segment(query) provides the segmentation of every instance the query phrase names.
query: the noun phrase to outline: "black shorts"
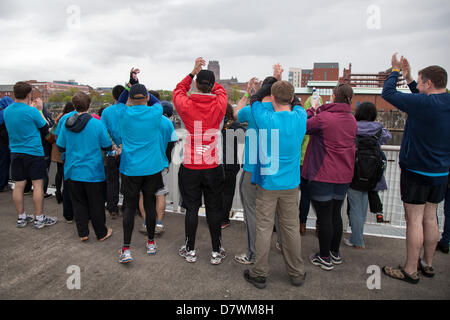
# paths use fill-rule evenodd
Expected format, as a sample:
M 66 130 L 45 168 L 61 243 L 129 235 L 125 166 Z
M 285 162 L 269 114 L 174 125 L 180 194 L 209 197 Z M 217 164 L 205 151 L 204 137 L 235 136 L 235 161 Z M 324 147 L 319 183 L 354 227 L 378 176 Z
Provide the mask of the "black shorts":
M 121 190 L 124 196 L 128 199 L 133 199 L 131 200 L 139 199 L 139 194 L 141 190 L 145 195 L 150 194 L 154 195 L 158 190 L 164 187 L 161 172 L 158 172 L 157 174 L 145 176 L 127 176 L 121 173 Z
M 42 179 L 46 176 L 47 172 L 45 158 L 44 156 L 35 156 L 26 154 L 18 153 L 11 153 L 11 176 L 14 181 L 23 181 L 29 179 L 34 180 L 38 180 Z
M 425 204 L 426 202 L 438 204 L 444 199 L 447 187 L 447 181 L 448 177 L 436 177 L 438 178 L 424 176 L 402 168 L 400 180 L 401 200 L 405 203 L 418 205 Z

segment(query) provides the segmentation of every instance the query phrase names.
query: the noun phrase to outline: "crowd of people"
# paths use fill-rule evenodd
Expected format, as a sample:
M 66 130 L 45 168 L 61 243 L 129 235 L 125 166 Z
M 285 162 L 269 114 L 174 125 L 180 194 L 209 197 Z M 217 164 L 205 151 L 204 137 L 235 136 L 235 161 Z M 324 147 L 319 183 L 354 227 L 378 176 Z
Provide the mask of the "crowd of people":
M 62 204 L 65 223 L 75 223 L 80 241 L 89 241 L 89 220 L 98 241 L 102 242 L 111 237 L 113 230 L 106 225 L 105 204 L 112 220 L 123 214 L 123 243 L 119 257 L 119 263 L 132 263 L 131 245 L 136 213 L 140 212 L 144 222 L 141 232 L 147 235 L 146 249 L 149 256 L 157 253 L 155 235 L 164 233 L 165 196 L 169 193 L 168 174 L 174 147 L 181 140 L 170 119 L 175 108 L 186 130 L 182 143 L 182 161 L 178 174 L 178 186 L 185 215 L 185 238 L 178 254 L 191 264 L 197 261 L 195 246 L 199 210 L 204 202 L 212 249 L 209 263 L 219 265 L 227 255 L 222 238 L 222 230 L 230 225 L 229 217 L 239 171 L 243 170 L 238 183 L 246 227 L 247 251 L 234 257 L 236 262 L 249 266 L 243 277 L 257 288 L 265 288 L 270 272 L 269 261 L 271 239 L 275 225 L 278 237 L 277 247 L 281 250 L 292 285 L 301 286 L 307 277 L 302 256 L 302 239 L 310 206 L 314 208 L 317 218 L 316 233 L 320 250 L 309 257 L 311 263 L 328 272 L 344 262 L 340 248 L 341 243 L 364 250 L 364 225 L 368 208 L 377 215 L 377 221 L 383 222 L 383 208 L 378 192 L 387 188 L 383 173 L 387 161 L 380 147 L 392 136 L 377 120 L 377 107 L 371 102 L 360 103 L 352 115 L 353 87 L 341 83 L 334 88 L 329 103 L 311 96 L 303 105 L 296 96 L 292 84 L 282 80 L 283 67 L 276 63 L 273 74 L 259 83 L 256 78 L 249 79 L 246 92 L 234 108 L 228 101 L 227 91 L 215 80 L 214 72 L 203 69 L 206 60 L 197 57 L 193 70 L 179 82 L 173 92 L 173 103 L 161 101 L 157 92 L 147 89 L 138 79 L 139 69 L 132 68 L 127 86 L 116 85 L 112 91 L 114 103 L 97 114 L 90 114 L 90 95 L 77 91 L 54 122 L 39 99 L 31 101 L 32 86 L 25 82 L 17 82 L 14 87 L 14 100 L 8 97 L 0 99 L 0 189 L 7 192 L 10 167 L 14 188 L 12 196 L 18 216 L 17 227 L 22 229 L 31 222 L 38 229 L 56 224 L 58 218 L 45 215 L 43 199 L 47 193 L 49 162 L 57 163 L 55 197 Z M 392 57 L 392 71 L 384 84 L 381 97 L 408 115 L 400 152 L 401 196 L 405 208 L 407 260 L 403 267 L 382 267 L 387 276 L 413 283 L 419 283 L 419 272 L 428 277 L 434 277 L 432 262 L 436 249 L 448 253 L 450 234 L 450 186 L 448 180 L 450 160 L 450 96 L 446 91 L 447 73 L 442 67 L 432 66 L 419 70 L 417 82 L 413 79 L 408 59 Z M 35 215 L 26 213 L 23 203 L 28 181 L 32 183 Z M 346 197 L 352 236 L 344 240 L 341 210 Z M 436 217 L 437 205 L 445 199 L 445 220 L 441 241 Z M 397 81 L 401 71 L 412 93 L 408 94 L 397 91 Z M 237 149 L 237 132 L 244 136 L 245 146 L 242 166 Z M 119 211 L 119 192 L 123 194 L 123 209 Z

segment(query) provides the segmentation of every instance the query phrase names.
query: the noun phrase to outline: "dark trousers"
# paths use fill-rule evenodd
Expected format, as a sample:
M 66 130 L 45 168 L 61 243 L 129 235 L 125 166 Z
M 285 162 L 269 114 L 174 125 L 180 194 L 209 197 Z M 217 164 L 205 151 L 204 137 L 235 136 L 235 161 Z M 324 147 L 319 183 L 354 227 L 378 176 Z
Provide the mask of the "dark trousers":
M 61 193 L 61 191 L 64 175 L 64 167 L 63 163 L 56 162 L 57 168 L 56 174 L 55 177 L 55 183 L 56 191 L 57 193 Z
M 332 251 L 339 254 L 340 243 L 342 238 L 343 226 L 341 215 L 341 208 L 344 200 L 334 200 L 322 201 L 310 200 L 316 212 L 317 217 L 320 254 L 323 257 L 330 257 L 330 251 Z
M 0 190 L 4 189 L 8 184 L 10 167 L 11 160 L 10 155 L 10 151 L 8 146 L 0 146 Z
M 306 223 L 310 207 L 310 194 L 308 186 L 308 180 L 301 177 L 301 181 L 300 185 L 301 195 L 299 207 L 299 211 L 300 223 Z M 301 168 L 302 171 L 302 165 L 300 168 Z
M 105 237 L 107 233 L 106 220 L 104 207 L 105 197 L 105 182 L 83 182 L 68 180 L 74 215 L 79 237 L 85 237 L 89 235 L 88 223 L 90 219 L 94 230 L 98 240 Z
M 369 191 L 368 193 L 368 197 L 370 212 L 374 213 L 375 214 L 379 213 L 383 213 L 383 205 L 377 191 Z
M 145 176 L 128 176 L 121 174 L 122 185 L 121 185 L 124 196 L 124 203 L 126 203 L 123 219 L 124 242 L 124 246 L 130 246 L 131 242 L 132 234 L 134 227 L 134 222 L 139 200 L 139 195 L 141 191 L 143 192 L 144 207 L 146 214 L 146 226 L 149 240 L 153 240 L 155 231 L 156 219 L 156 198 L 155 194 L 159 189 L 163 187 L 163 180 L 160 172 L 156 174 Z
M 67 180 L 63 180 L 63 215 L 66 220 L 70 221 L 74 219 L 73 207 L 70 192 L 70 185 Z
M 107 201 L 107 209 L 110 213 L 113 212 L 118 212 L 119 194 L 120 188 L 119 177 L 120 157 L 112 157 L 106 156 L 106 164 L 105 171 L 106 175 Z
M 185 222 L 186 244 L 188 252 L 195 249 L 195 240 L 198 223 L 198 211 L 202 203 L 202 194 L 204 198 L 206 210 L 206 218 L 209 228 L 213 251 L 219 252 L 221 245 L 221 225 L 223 217 L 223 212 L 222 208 L 223 204 L 224 174 L 223 168 L 221 165 L 215 168 L 210 169 L 192 170 L 181 165 L 178 173 L 180 194 L 182 195 L 182 207 L 186 208 Z
M 228 223 L 230 222 L 229 217 L 233 202 L 234 194 L 235 194 L 236 182 L 236 177 L 239 171 L 233 170 L 228 170 L 224 169 L 225 177 L 224 183 L 223 200 L 223 214 L 222 223 Z

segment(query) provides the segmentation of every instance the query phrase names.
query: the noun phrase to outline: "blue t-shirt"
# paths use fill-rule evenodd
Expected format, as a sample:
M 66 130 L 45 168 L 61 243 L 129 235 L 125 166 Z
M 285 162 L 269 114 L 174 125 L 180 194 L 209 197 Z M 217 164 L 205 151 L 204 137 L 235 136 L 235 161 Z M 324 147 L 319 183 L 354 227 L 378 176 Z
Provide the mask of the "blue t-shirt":
M 156 174 L 164 169 L 164 159 L 165 151 L 161 153 L 161 142 L 160 134 L 161 120 L 163 109 L 159 102 L 150 107 L 146 105 L 138 105 L 127 107 L 124 111 L 120 120 L 120 129 L 122 145 L 122 152 L 120 166 L 120 172 L 125 175 L 130 176 L 144 176 Z
M 253 172 L 255 166 L 257 162 L 257 151 L 258 135 L 255 122 L 250 105 L 247 106 L 238 111 L 238 121 L 242 123 L 246 122 L 248 123 L 248 127 L 245 134 L 245 142 L 244 161 L 243 170 L 247 172 Z M 273 110 L 272 102 L 263 102 L 262 105 L 269 110 Z
M 44 156 L 44 152 L 40 133 L 39 129 L 45 126 L 47 123 L 44 119 L 39 111 L 35 108 L 23 103 L 12 103 L 4 112 L 4 119 L 9 138 L 9 146 L 11 153 L 21 153 L 36 156 Z
M 122 103 L 117 103 L 119 104 L 112 105 L 106 108 L 102 113 L 101 120 L 107 129 L 112 139 L 118 147 L 121 143 L 120 126 L 120 121 L 121 115 L 126 108 L 126 105 Z
M 263 106 L 261 102 L 255 102 L 252 106 L 255 120 L 259 129 L 259 141 L 258 146 L 259 152 L 258 165 L 254 167 L 252 178 L 255 177 L 256 183 L 266 190 L 287 190 L 297 188 L 300 183 L 300 171 L 301 149 L 302 142 L 306 131 L 307 115 L 303 107 L 297 106 L 291 111 L 284 111 L 276 112 Z
M 111 146 L 111 140 L 105 127 L 99 120 L 92 118 L 88 122 L 83 130 L 77 133 L 69 130 L 64 125 L 61 129 L 57 141 L 57 145 L 66 149 L 64 167 L 64 179 L 85 182 L 100 182 L 105 181 L 105 172 L 102 153 L 102 148 L 107 148 Z
M 175 142 L 179 139 L 175 131 L 173 124 L 171 120 L 164 116 L 161 119 L 160 137 L 161 137 L 160 145 L 160 149 L 163 156 L 164 168 L 168 168 L 169 166 L 169 162 L 167 158 L 166 151 L 169 142 Z

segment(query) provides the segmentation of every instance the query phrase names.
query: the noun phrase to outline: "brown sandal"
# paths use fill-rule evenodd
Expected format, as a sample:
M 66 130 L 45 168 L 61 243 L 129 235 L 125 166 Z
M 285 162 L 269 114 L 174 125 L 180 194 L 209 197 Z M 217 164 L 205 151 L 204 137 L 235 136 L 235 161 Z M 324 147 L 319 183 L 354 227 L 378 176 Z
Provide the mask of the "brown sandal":
M 109 228 L 108 227 L 107 232 L 106 236 L 98 240 L 100 242 L 102 242 L 110 237 L 111 237 L 112 233 L 112 228 Z
M 411 274 L 407 273 L 400 265 L 398 268 L 387 267 L 385 265 L 382 269 L 383 273 L 392 278 L 405 281 L 409 283 L 416 284 L 418 283 L 420 279 L 417 272 L 413 273 L 415 274 Z

